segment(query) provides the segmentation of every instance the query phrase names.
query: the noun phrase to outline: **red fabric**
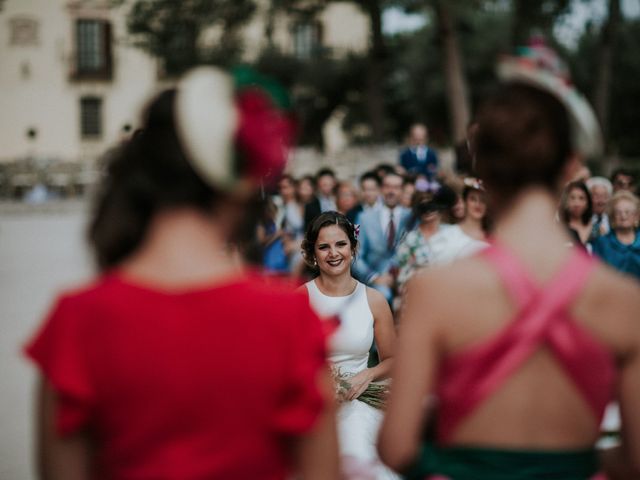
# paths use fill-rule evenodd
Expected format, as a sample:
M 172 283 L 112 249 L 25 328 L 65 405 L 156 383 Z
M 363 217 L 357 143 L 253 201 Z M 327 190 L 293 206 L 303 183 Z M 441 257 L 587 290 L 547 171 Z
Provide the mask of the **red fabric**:
M 486 342 L 447 358 L 444 363 L 438 387 L 440 406 L 438 421 L 438 437 L 444 444 L 450 439 L 459 423 L 493 392 L 534 353 L 544 345 L 550 349 L 558 362 L 575 384 L 592 410 L 594 417 L 601 421 L 607 404 L 612 399 L 616 377 L 614 358 L 605 346 L 572 319 L 566 311 L 581 290 L 596 262 L 576 248 L 564 267 L 543 287 L 535 285 L 517 259 L 501 246 L 494 245 L 481 253 L 495 268 L 518 306 L 518 311 L 515 317 L 500 334 Z
M 295 130 L 293 120 L 284 112 L 276 109 L 272 104 L 266 93 L 256 88 L 249 88 L 240 93 L 237 100 L 237 106 L 240 113 L 240 119 L 237 134 L 238 147 L 251 161 L 246 163 L 252 178 L 262 181 L 273 181 L 281 175 L 286 163 L 288 149 L 293 141 Z
M 25 348 L 28 355 L 37 363 L 58 394 L 57 428 L 63 436 L 85 427 L 96 433 L 98 448 L 95 478 L 140 479 L 284 479 L 288 473 L 287 439 L 310 430 L 324 404 L 315 380 L 325 361 L 324 340 L 320 323 L 303 295 L 250 276 L 237 278 L 216 286 L 180 292 L 167 293 L 130 282 L 118 274 L 110 274 L 88 288 L 62 297 L 33 341 Z

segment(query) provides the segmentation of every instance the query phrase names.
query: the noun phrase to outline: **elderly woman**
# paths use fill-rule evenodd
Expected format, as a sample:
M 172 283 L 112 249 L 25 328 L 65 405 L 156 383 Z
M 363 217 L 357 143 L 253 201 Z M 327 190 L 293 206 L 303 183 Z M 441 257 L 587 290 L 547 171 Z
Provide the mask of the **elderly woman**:
M 640 199 L 628 191 L 619 191 L 610 200 L 609 215 L 612 229 L 608 234 L 597 239 L 594 243 L 593 248 L 594 254 L 600 257 L 607 263 L 622 272 L 630 274 L 640 280 L 640 237 L 637 232 L 640 218 Z

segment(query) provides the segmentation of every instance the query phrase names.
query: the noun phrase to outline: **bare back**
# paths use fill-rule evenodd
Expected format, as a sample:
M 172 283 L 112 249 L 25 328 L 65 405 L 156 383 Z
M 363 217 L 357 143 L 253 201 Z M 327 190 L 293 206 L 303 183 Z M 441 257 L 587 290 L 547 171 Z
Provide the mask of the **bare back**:
M 529 358 L 507 378 L 459 424 L 451 438 L 451 443 L 548 449 L 577 448 L 593 445 L 599 434 L 599 418 L 595 417 L 583 395 L 549 348 L 542 343 Z M 495 268 L 480 255 L 442 269 L 434 269 L 425 276 L 429 316 L 435 323 L 438 341 L 439 361 L 487 341 L 500 334 L 518 314 L 518 307 Z M 599 264 L 589 275 L 580 291 L 568 308 L 568 312 L 578 325 L 611 353 L 623 375 L 626 364 L 638 349 L 638 333 L 640 325 L 636 317 L 640 309 L 640 288 L 631 281 L 623 278 Z M 543 286 L 562 263 L 548 258 L 531 258 L 523 263 L 538 282 Z

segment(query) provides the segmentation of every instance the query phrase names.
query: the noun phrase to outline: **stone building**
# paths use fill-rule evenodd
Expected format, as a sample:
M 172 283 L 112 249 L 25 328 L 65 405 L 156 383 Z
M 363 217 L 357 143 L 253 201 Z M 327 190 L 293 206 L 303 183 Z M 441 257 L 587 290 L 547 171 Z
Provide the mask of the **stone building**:
M 144 103 L 161 85 L 158 62 L 132 45 L 126 30 L 126 14 L 131 1 L 116 7 L 111 0 L 4 0 L 0 5 L 0 164 L 27 158 L 43 161 L 87 162 L 96 158 L 138 124 L 137 115 Z M 366 49 L 369 41 L 369 23 L 365 15 L 351 2 L 331 2 L 310 21 L 282 11 L 267 22 L 270 0 L 256 0 L 257 8 L 251 21 L 242 29 L 247 61 L 255 58 L 265 45 L 265 30 L 270 24 L 272 41 L 280 48 L 301 58 L 311 58 L 319 45 L 338 55 Z

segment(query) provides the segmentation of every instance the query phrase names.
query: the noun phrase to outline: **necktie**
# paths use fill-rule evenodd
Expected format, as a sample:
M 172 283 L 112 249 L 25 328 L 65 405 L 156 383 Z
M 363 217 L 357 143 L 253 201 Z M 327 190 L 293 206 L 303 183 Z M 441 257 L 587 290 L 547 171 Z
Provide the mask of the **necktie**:
M 394 246 L 395 240 L 396 229 L 395 227 L 393 215 L 393 210 L 390 210 L 390 218 L 387 230 L 387 250 L 392 251 Z

